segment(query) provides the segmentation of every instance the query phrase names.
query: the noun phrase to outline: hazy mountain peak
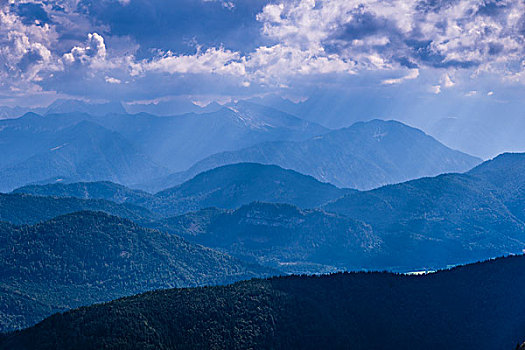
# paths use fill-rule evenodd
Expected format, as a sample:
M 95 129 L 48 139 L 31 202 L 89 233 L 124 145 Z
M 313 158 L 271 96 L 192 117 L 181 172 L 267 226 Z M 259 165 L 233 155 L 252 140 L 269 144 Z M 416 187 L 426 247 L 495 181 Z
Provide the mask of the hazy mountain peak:
M 291 169 L 304 174 L 310 175 L 323 182 L 328 182 L 340 187 L 363 189 L 368 189 L 391 183 L 401 182 L 420 177 L 437 175 L 441 173 L 466 171 L 479 164 L 481 160 L 461 152 L 453 150 L 440 143 L 420 130 L 396 121 L 373 120 L 368 122 L 359 122 L 349 127 L 323 133 L 304 140 L 266 142 L 236 151 L 218 153 L 202 160 L 186 171 L 170 176 L 166 181 L 181 179 L 183 181 L 211 168 L 233 163 L 252 162 L 264 164 L 275 164 L 286 169 Z
M 47 111 L 46 114 L 58 114 L 76 112 L 81 112 L 88 113 L 94 115 L 104 115 L 112 113 L 125 114 L 126 112 L 123 106 L 120 102 L 94 103 L 91 103 L 79 100 L 63 99 L 58 99 L 47 107 Z

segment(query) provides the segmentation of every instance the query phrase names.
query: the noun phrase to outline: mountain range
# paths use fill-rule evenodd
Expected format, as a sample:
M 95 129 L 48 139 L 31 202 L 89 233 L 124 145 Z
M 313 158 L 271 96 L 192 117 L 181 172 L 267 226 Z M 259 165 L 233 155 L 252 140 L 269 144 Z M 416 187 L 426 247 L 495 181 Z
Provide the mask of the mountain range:
M 333 271 L 366 269 L 400 271 L 430 270 L 520 252 L 525 248 L 525 226 L 524 185 L 519 176 L 525 168 L 525 154 L 505 154 L 462 174 L 448 174 L 420 179 L 367 191 L 351 191 L 320 183 L 312 178 L 273 166 L 253 164 L 238 164 L 215 169 L 201 174 L 183 185 L 152 195 L 138 191 L 124 190 L 119 186 L 108 184 L 55 185 L 26 187 L 17 191 L 43 195 L 81 195 L 85 198 L 98 198 L 92 194 L 103 193 L 101 198 L 110 199 L 126 192 L 125 207 L 105 208 L 105 212 L 114 213 L 120 210 L 128 217 L 142 224 L 180 235 L 191 241 L 220 250 L 244 260 L 293 273 L 316 273 Z M 36 201 L 38 197 L 27 196 L 30 201 Z M 137 214 L 137 208 L 147 208 Z
M 351 193 L 323 207 L 326 210 L 367 222 L 391 247 L 396 261 L 410 263 L 422 259 L 431 265 L 446 260 L 454 264 L 467 257 L 476 260 L 486 257 L 521 252 L 525 247 L 525 208 L 523 200 L 525 193 L 525 188 L 521 173 L 525 166 L 525 154 L 505 154 L 485 163 L 464 174 L 447 174 L 432 178 L 425 178 L 395 185 L 387 186 L 366 192 Z
M 229 209 L 235 209 L 243 205 L 256 201 L 272 203 L 288 203 L 303 208 L 313 208 L 339 198 L 354 190 L 340 189 L 330 184 L 320 182 L 312 177 L 303 175 L 291 170 L 286 170 L 274 165 L 266 165 L 251 163 L 239 163 L 216 168 L 202 173 L 182 184 L 162 191 L 153 195 L 139 190 L 133 190 L 123 186 L 109 182 L 76 183 L 68 184 L 29 185 L 14 190 L 13 193 L 23 193 L 40 196 L 74 197 L 84 199 L 102 199 L 120 203 L 126 203 L 144 207 L 161 216 L 171 216 L 210 207 L 215 207 Z
M 275 165 L 294 170 L 340 187 L 367 189 L 390 183 L 447 172 L 464 171 L 478 164 L 481 160 L 448 148 L 418 130 L 396 122 L 374 121 L 356 124 L 348 128 L 333 131 L 271 108 L 247 102 L 230 103 L 215 112 L 167 117 L 160 117 L 143 113 L 134 115 L 124 114 L 93 115 L 79 112 L 40 115 L 29 113 L 20 118 L 0 121 L 0 150 L 5 156 L 0 159 L 0 190 L 5 192 L 27 184 L 42 184 L 60 181 L 68 183 L 83 181 L 111 181 L 155 192 L 180 184 L 206 170 L 233 163 L 252 162 Z M 57 103 L 55 111 L 66 112 L 70 103 Z
M 43 115 L 67 113 L 88 113 L 93 115 L 102 116 L 112 113 L 126 113 L 126 110 L 121 102 L 108 102 L 104 103 L 88 102 L 72 99 L 57 99 L 46 107 L 37 107 L 33 108 L 29 107 L 20 107 L 18 106 L 14 107 L 0 106 L 0 119 L 9 119 L 18 118 L 28 113 L 33 113 Z
M 243 162 L 252 162 L 266 164 L 273 164 L 305 174 L 310 175 L 323 182 L 328 182 L 340 187 L 360 189 L 369 189 L 392 183 L 400 182 L 424 176 L 433 176 L 441 173 L 466 171 L 480 163 L 479 159 L 446 147 L 421 131 L 394 121 L 373 120 L 368 122 L 359 122 L 347 128 L 337 130 L 302 141 L 280 141 L 263 143 L 236 151 L 218 153 L 198 162 L 186 171 L 173 174 L 143 186 L 146 190 L 164 188 L 178 184 L 206 170 L 227 164 Z
M 520 175 L 525 168 L 525 154 L 505 154 L 464 174 L 446 174 L 383 187 L 369 191 L 354 191 L 315 210 L 304 210 L 288 205 L 253 203 L 233 211 L 209 209 L 155 221 L 154 226 L 182 236 L 192 241 L 222 250 L 240 258 L 295 273 L 317 273 L 326 271 L 363 269 L 401 271 L 432 270 L 503 255 L 521 253 L 525 248 L 525 187 Z
M 177 101 L 163 101 L 149 105 L 58 100 L 50 106 L 15 119 L 0 120 L 0 192 L 0 211 L 0 332 L 31 327 L 21 332 L 0 335 L 0 348 L 130 348 L 204 347 L 208 348 L 339 348 L 352 343 L 355 348 L 477 348 L 511 347 L 523 340 L 525 321 L 518 293 L 523 283 L 519 271 L 525 257 L 513 257 L 427 274 L 435 270 L 525 252 L 525 154 L 504 154 L 487 162 L 450 148 L 424 132 L 397 121 L 371 120 L 333 131 L 312 121 L 320 111 L 313 108 L 304 120 L 295 116 L 317 103 L 313 100 L 295 104 L 281 98 L 282 109 L 254 99 L 200 107 L 191 101 L 179 108 L 182 115 L 169 115 Z M 208 287 L 282 274 L 294 276 L 249 281 L 221 287 Z M 318 277 L 305 277 L 342 271 L 363 271 Z M 62 312 L 33 327 L 35 323 L 56 312 Z M 409 275 L 373 272 L 385 270 Z M 129 115 L 130 105 L 139 109 Z M 160 116 L 142 112 L 155 110 Z
M 375 118 L 393 119 L 422 130 L 447 146 L 486 160 L 505 152 L 525 152 L 525 143 L 522 131 L 525 127 L 524 106 L 523 99 L 507 100 L 492 95 L 486 96 L 478 91 L 472 91 L 472 102 L 466 104 L 462 94 L 448 94 L 444 104 L 442 99 L 425 99 L 424 103 L 416 103 L 410 95 L 393 97 L 379 93 L 372 94 L 355 91 L 337 94 L 321 89 L 305 100 L 293 102 L 279 95 L 272 95 L 250 98 L 251 102 L 275 108 L 300 117 L 306 120 L 318 123 L 331 129 L 336 129 L 349 126 L 358 121 L 368 121 Z
M 192 113 L 199 114 L 216 112 L 225 107 L 233 107 L 237 104 L 250 104 L 282 111 L 315 124 L 319 124 L 332 130 L 347 127 L 359 121 L 368 121 L 375 118 L 394 119 L 421 129 L 447 146 L 483 159 L 489 159 L 504 152 L 522 152 L 525 146 L 520 132 L 523 128 L 523 103 L 519 101 L 510 102 L 497 99 L 485 99 L 477 98 L 477 103 L 466 107 L 461 99 L 451 96 L 445 106 L 439 101 L 428 101 L 424 104 L 415 104 L 408 100 L 392 104 L 391 99 L 379 95 L 373 96 L 353 92 L 344 96 L 335 96 L 319 90 L 315 95 L 305 100 L 294 102 L 278 95 L 268 95 L 222 104 L 211 102 L 204 106 L 186 97 L 181 97 L 147 103 L 128 103 L 112 102 L 100 103 L 60 99 L 45 107 L 32 108 L 0 106 L 0 119 L 17 118 L 29 112 L 43 115 L 80 112 L 102 116 L 108 114 L 145 113 L 161 116 L 171 116 Z
M 107 118 L 97 118 L 96 122 L 109 129 L 118 132 L 135 145 L 143 153 L 159 164 L 175 171 L 186 169 L 198 161 L 217 152 L 235 150 L 250 146 L 261 142 L 283 140 L 301 140 L 325 133 L 326 129 L 317 124 L 306 122 L 294 116 L 269 108 L 262 110 L 256 105 L 242 104 L 229 107 L 224 107 L 217 111 L 209 113 L 197 114 L 192 113 L 184 115 L 171 117 L 159 117 L 147 114 L 127 115 L 113 115 Z
M 125 107 L 126 111 L 131 114 L 142 113 L 146 113 L 161 116 L 170 116 L 191 113 L 204 113 L 215 112 L 224 107 L 216 102 L 211 102 L 204 106 L 198 105 L 193 101 L 183 97 L 179 97 L 164 101 L 159 101 L 148 103 L 127 103 Z
M 31 328 L 5 336 L 0 345 L 1 349 L 123 349 L 151 348 L 166 349 L 184 348 L 237 349 L 285 349 L 379 349 L 383 348 L 424 350 L 433 349 L 475 349 L 479 350 L 512 349 L 525 338 L 525 299 L 521 297 L 525 284 L 525 257 L 518 256 L 479 263 L 421 276 L 410 276 L 387 273 L 348 273 L 325 276 L 295 276 L 240 282 L 233 285 L 204 288 L 157 291 L 55 315 Z
M 131 115 L 125 114 L 115 114 L 100 116 L 77 112 L 69 113 L 41 115 L 31 113 L 19 118 L 0 121 L 0 150 L 4 155 L 0 161 L 0 172 L 2 176 L 0 191 L 8 191 L 26 184 L 53 182 L 60 180 L 68 182 L 109 180 L 125 184 L 142 183 L 173 171 L 186 169 L 197 161 L 218 152 L 238 149 L 267 141 L 304 139 L 327 132 L 325 128 L 269 108 L 262 110 L 251 105 L 238 105 L 242 112 L 227 107 L 212 113 L 186 115 L 173 117 L 160 117 L 144 114 Z
M 15 226 L 0 222 L 0 332 L 29 326 L 53 313 L 151 290 L 178 287 L 221 284 L 277 273 L 272 270 L 249 264 L 213 250 L 190 243 L 176 236 L 140 227 L 130 221 L 98 212 L 77 212 L 34 225 Z

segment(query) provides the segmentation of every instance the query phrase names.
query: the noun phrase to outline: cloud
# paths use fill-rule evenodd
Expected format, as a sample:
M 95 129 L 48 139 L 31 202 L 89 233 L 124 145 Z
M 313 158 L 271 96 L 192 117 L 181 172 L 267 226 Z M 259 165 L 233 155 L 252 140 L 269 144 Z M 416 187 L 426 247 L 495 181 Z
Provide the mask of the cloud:
M 324 48 L 327 52 L 332 51 L 344 59 L 355 59 L 357 67 L 369 68 L 374 56 L 381 64 L 375 68 L 394 68 L 400 66 L 442 68 L 453 67 L 465 69 L 472 68 L 491 70 L 508 71 L 525 56 L 524 46 L 523 15 L 525 11 L 525 1 L 482 1 L 472 0 L 438 1 L 402 0 L 381 1 L 309 0 L 267 5 L 257 18 L 264 23 L 264 34 L 270 38 L 288 45 L 306 48 Z
M 415 79 L 419 77 L 419 69 L 415 68 L 416 69 L 411 69 L 408 74 L 400 78 L 388 79 L 382 81 L 381 83 L 384 85 L 388 85 L 399 84 L 407 80 L 411 80 Z
M 110 84 L 121 84 L 122 82 L 121 80 L 113 77 L 106 76 L 105 79 L 106 82 Z
M 211 48 L 202 52 L 199 48 L 198 52 L 192 55 L 176 55 L 171 52 L 168 52 L 159 57 L 141 62 L 136 67 L 137 72 L 135 74 L 143 74 L 146 72 L 160 72 L 174 74 L 228 74 L 241 76 L 245 74 L 245 69 L 244 58 L 241 58 L 240 54 L 223 48 Z
M 96 33 L 90 33 L 84 46 L 76 46 L 69 52 L 63 55 L 62 61 L 70 65 L 76 62 L 83 64 L 88 64 L 105 61 L 107 53 L 106 46 L 104 40 L 102 36 Z
M 501 84 L 525 84 L 525 1 L 521 0 L 300 0 L 182 0 L 175 2 L 160 0 L 26 0 L 17 2 L 0 0 L 0 94 L 8 94 L 14 91 L 55 91 L 66 94 L 86 93 L 99 98 L 107 93 L 99 84 L 120 95 L 153 98 L 151 91 L 162 94 L 164 90 L 198 94 L 198 89 L 216 89 L 215 94 L 244 91 L 256 93 L 273 89 L 301 89 L 305 86 L 336 86 L 344 90 L 350 86 L 375 85 L 385 89 L 408 83 L 426 93 L 441 93 L 447 90 L 468 91 L 476 88 L 466 84 L 491 74 L 501 80 Z
M 454 81 L 453 81 L 448 73 L 446 73 L 442 76 L 441 80 L 441 84 L 446 88 L 450 88 L 456 85 Z

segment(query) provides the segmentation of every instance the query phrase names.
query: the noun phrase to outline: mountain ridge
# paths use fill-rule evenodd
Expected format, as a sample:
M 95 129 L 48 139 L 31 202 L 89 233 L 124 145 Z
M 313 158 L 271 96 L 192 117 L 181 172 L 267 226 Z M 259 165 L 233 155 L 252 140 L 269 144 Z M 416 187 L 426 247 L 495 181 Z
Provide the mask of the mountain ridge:
M 220 167 L 206 171 L 178 186 L 166 189 L 153 195 L 139 190 L 133 190 L 123 186 L 106 182 L 92 183 L 57 184 L 34 186 L 27 186 L 15 189 L 13 193 L 26 193 L 34 195 L 55 196 L 69 196 L 88 199 L 101 199 L 112 200 L 120 203 L 124 202 L 142 206 L 162 216 L 171 216 L 208 207 L 216 207 L 228 209 L 234 209 L 254 201 L 290 203 L 303 208 L 313 208 L 340 197 L 353 190 L 340 189 L 330 184 L 322 183 L 310 176 L 303 175 L 294 171 L 286 170 L 274 165 L 263 165 L 255 163 L 240 163 Z
M 223 165 L 242 162 L 251 162 L 277 165 L 283 168 L 297 171 L 306 175 L 310 175 L 322 182 L 328 182 L 340 187 L 363 189 L 374 188 L 384 184 L 400 182 L 419 177 L 436 175 L 440 173 L 468 171 L 482 160 L 448 148 L 419 130 L 395 121 L 383 121 L 378 119 L 367 122 L 357 122 L 350 127 L 331 131 L 323 135 L 314 137 L 304 141 L 280 141 L 264 143 L 243 149 L 239 151 L 218 153 L 198 162 L 186 171 L 172 174 L 141 186 L 145 188 L 165 188 L 182 182 L 203 171 Z

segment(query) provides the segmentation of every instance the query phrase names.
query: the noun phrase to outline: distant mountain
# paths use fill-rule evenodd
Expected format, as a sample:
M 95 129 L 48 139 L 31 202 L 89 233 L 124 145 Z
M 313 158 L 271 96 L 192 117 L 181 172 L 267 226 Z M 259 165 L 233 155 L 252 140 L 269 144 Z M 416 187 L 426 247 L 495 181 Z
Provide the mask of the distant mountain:
M 525 139 L 521 131 L 525 129 L 525 104 L 523 99 L 507 100 L 497 93 L 487 96 L 486 92 L 474 91 L 475 95 L 465 99 L 464 95 L 449 90 L 433 96 L 426 96 L 423 103 L 415 103 L 413 94 L 398 91 L 395 95 L 378 90 L 374 93 L 368 88 L 353 89 L 347 92 L 335 91 L 324 88 L 312 94 L 308 99 L 294 102 L 277 95 L 267 95 L 263 97 L 250 98 L 250 101 L 275 108 L 297 116 L 305 120 L 318 123 L 328 128 L 335 129 L 349 126 L 358 121 L 366 121 L 376 118 L 397 120 L 420 129 L 449 147 L 483 159 L 489 159 L 505 152 L 525 152 Z
M 186 169 L 196 162 L 217 152 L 236 150 L 262 142 L 281 140 L 301 140 L 326 132 L 325 128 L 271 109 L 250 105 L 243 106 L 241 111 L 223 107 L 217 112 L 169 117 L 160 117 L 144 114 L 131 115 L 123 114 L 94 115 L 78 112 L 42 115 L 30 113 L 16 119 L 0 120 L 0 153 L 4 155 L 0 159 L 0 191 L 6 191 L 31 183 L 53 182 L 61 179 L 68 182 L 89 181 L 111 181 L 123 184 L 144 183 L 167 174 L 166 167 L 172 172 Z M 104 153 L 100 153 L 101 147 L 107 147 Z
M 363 189 L 371 189 L 382 185 L 404 181 L 425 176 L 433 176 L 441 173 L 466 171 L 478 164 L 481 160 L 463 153 L 449 149 L 421 131 L 394 121 L 373 120 L 369 122 L 359 122 L 348 128 L 338 130 L 303 141 L 294 142 L 290 141 L 263 143 L 237 151 L 218 153 L 199 162 L 186 171 L 173 174 L 144 185 L 143 188 L 165 188 L 182 182 L 203 171 L 223 165 L 241 162 L 253 162 L 265 164 L 273 164 L 305 174 L 310 175 L 323 182 L 328 182 L 340 187 Z
M 496 187 L 501 194 L 514 195 L 518 192 L 525 190 L 525 161 L 525 153 L 504 153 L 495 158 L 481 164 L 467 173 L 469 174 L 483 179 Z
M 47 110 L 44 108 L 34 108 L 15 106 L 16 107 L 0 106 L 0 120 L 3 119 L 7 119 L 18 118 L 26 114 L 31 112 L 43 114 Z
M 64 99 L 57 100 L 47 107 L 45 114 L 57 114 L 72 113 L 76 112 L 81 113 L 87 113 L 92 115 L 101 116 L 114 113 L 121 114 L 126 113 L 126 111 L 120 102 L 96 103 L 90 103 L 79 100 Z
M 156 103 L 140 104 L 127 104 L 126 107 L 127 112 L 132 114 L 139 113 L 147 113 L 162 116 L 171 116 L 192 113 L 206 113 L 215 112 L 223 108 L 221 105 L 215 102 L 202 107 L 196 104 L 188 98 L 176 98 L 168 101 L 160 101 Z
M 37 107 L 33 108 L 29 107 L 12 107 L 0 106 L 0 119 L 5 119 L 18 118 L 28 113 L 33 113 L 42 115 L 72 113 L 89 113 L 89 114 L 101 116 L 112 113 L 126 113 L 126 111 L 120 102 L 94 103 L 71 99 L 58 99 L 46 107 Z
M 97 123 L 111 130 L 117 131 L 136 146 L 138 150 L 158 163 L 175 171 L 185 170 L 198 161 L 217 152 L 238 150 L 261 142 L 283 140 L 302 140 L 325 133 L 326 129 L 317 124 L 310 123 L 285 113 L 268 108 L 264 109 L 252 104 L 248 104 L 237 107 L 223 107 L 219 110 L 210 113 L 192 114 L 170 117 L 159 117 L 147 114 L 127 115 L 116 115 L 106 118 L 96 118 Z
M 36 326 L 4 337 L 0 348 L 13 350 L 32 349 L 89 349 L 118 348 L 123 350 L 142 348 L 172 349 L 179 348 L 204 349 L 380 349 L 384 348 L 422 350 L 434 349 L 473 350 L 513 349 L 525 338 L 525 300 L 522 296 L 525 285 L 525 257 L 518 256 L 475 264 L 423 276 L 394 275 L 389 273 L 349 273 L 326 276 L 295 276 L 240 282 L 230 286 L 190 289 L 181 289 L 153 292 L 52 316 Z
M 137 151 L 134 146 L 119 134 L 104 128 L 97 124 L 87 121 L 82 121 L 77 124 L 67 128 L 45 134 L 40 140 L 36 139 L 35 143 L 47 143 L 47 147 L 37 151 L 34 146 L 27 146 L 29 150 L 33 149 L 35 153 L 28 158 L 11 164 L 0 169 L 0 191 L 8 191 L 25 184 L 38 182 L 50 179 L 60 179 L 70 182 L 79 181 L 107 180 L 127 184 L 148 179 L 167 171 Z
M 76 307 L 105 301 L 154 289 L 221 284 L 270 274 L 271 270 L 243 263 L 231 257 L 203 247 L 191 244 L 176 236 L 142 228 L 127 220 L 97 212 L 82 212 L 59 217 L 33 226 L 20 226 L 0 225 L 0 332 L 29 326 L 53 313 Z
M 515 216 L 525 223 L 525 206 L 522 204 L 525 203 L 525 177 L 522 175 L 525 174 L 525 153 L 505 153 L 489 161 L 483 163 L 469 172 L 470 175 L 480 178 L 489 183 L 495 187 L 494 191 L 503 201 L 508 209 Z
M 390 115 L 386 110 L 391 109 L 389 98 L 380 93 L 373 94 L 354 91 L 347 93 L 343 93 L 339 92 L 336 94 L 332 91 L 324 89 L 312 94 L 309 98 L 300 101 L 294 102 L 279 95 L 272 94 L 261 97 L 250 98 L 248 101 L 279 109 L 309 121 L 316 122 L 331 129 L 337 129 L 347 127 L 359 121 L 368 121 L 386 115 Z
M 421 128 L 448 146 L 488 160 L 503 152 L 525 152 L 525 141 L 521 132 L 525 127 L 525 117 L 523 101 L 515 103 L 504 103 L 494 100 L 490 102 L 478 100 L 477 106 L 470 108 L 460 107 L 459 111 L 453 107 L 446 106 L 454 111 L 446 112 L 445 117 L 429 119 L 414 119 L 411 123 Z
M 129 204 L 119 204 L 105 200 L 90 200 L 74 198 L 65 198 L 43 197 L 35 196 L 24 194 L 0 194 L 0 222 L 8 222 L 14 224 L 34 224 L 43 221 L 49 220 L 55 217 L 80 211 L 98 211 L 140 222 L 153 220 L 156 216 L 145 208 Z
M 303 175 L 291 170 L 286 170 L 274 165 L 264 165 L 252 163 L 241 163 L 221 167 L 201 173 L 194 178 L 176 187 L 155 194 L 157 204 L 145 206 L 152 210 L 167 215 L 172 215 L 209 207 L 228 208 L 234 209 L 246 204 L 256 201 L 293 204 L 303 208 L 314 208 L 341 197 L 345 194 L 353 191 L 340 189 L 330 184 L 320 182 L 312 177 Z
M 102 199 L 109 200 L 119 203 L 128 203 L 142 206 L 162 216 L 171 216 L 210 207 L 227 208 L 234 209 L 246 204 L 256 201 L 293 204 L 303 208 L 313 208 L 339 198 L 353 191 L 346 189 L 340 189 L 332 185 L 320 182 L 311 177 L 289 170 L 285 170 L 277 166 L 248 163 L 241 163 L 217 168 L 198 175 L 194 178 L 178 186 L 160 192 L 154 195 L 112 183 L 104 182 L 42 185 L 38 186 L 26 186 L 15 190 L 14 193 L 25 193 L 44 196 L 73 197 L 87 199 Z
M 355 220 L 317 210 L 302 210 L 292 205 L 260 203 L 255 202 L 235 210 L 206 209 L 196 212 L 155 222 L 154 227 L 179 235 L 193 242 L 224 251 L 236 257 L 291 273 L 323 273 L 344 270 L 353 270 L 373 266 L 374 260 L 383 249 L 382 240 L 371 230 L 369 226 Z

